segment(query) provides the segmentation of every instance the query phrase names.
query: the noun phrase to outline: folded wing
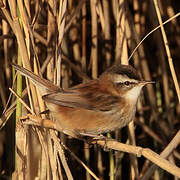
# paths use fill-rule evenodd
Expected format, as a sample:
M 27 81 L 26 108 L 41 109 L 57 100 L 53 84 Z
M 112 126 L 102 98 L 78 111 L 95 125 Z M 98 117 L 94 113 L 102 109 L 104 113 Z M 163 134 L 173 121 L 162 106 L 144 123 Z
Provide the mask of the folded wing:
M 89 83 L 81 84 L 73 88 L 60 92 L 50 94 L 43 96 L 43 99 L 47 102 L 57 104 L 63 106 L 74 108 L 81 108 L 89 110 L 100 111 L 111 111 L 114 106 L 118 103 L 118 98 L 107 92 L 108 93 L 102 92 L 103 91 L 99 89 L 98 83 L 98 80 L 96 81 L 91 81 L 87 82 Z

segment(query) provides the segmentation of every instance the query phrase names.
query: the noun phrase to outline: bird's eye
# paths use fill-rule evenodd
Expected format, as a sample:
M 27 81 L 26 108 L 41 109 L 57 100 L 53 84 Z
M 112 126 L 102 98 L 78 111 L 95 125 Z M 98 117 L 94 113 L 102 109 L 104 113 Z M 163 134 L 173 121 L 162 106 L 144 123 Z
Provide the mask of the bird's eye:
M 127 87 L 128 85 L 129 87 L 130 83 L 129 81 L 125 81 L 124 83 Z

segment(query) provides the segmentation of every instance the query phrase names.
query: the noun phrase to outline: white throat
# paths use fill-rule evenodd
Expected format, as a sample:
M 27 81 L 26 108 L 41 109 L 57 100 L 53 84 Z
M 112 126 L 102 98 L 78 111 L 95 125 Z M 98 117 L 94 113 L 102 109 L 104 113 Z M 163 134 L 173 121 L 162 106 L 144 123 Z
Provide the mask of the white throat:
M 144 86 L 137 86 L 133 87 L 130 91 L 129 89 L 128 92 L 123 96 L 127 99 L 131 101 L 130 102 L 134 103 L 132 102 L 136 103 L 139 96 L 142 88 Z

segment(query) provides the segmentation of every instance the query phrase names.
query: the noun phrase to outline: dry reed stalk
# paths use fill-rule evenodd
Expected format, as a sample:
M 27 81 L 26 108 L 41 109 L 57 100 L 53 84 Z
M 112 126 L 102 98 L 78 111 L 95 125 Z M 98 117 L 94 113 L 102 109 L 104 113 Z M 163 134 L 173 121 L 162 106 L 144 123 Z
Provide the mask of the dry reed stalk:
M 144 33 L 142 29 L 143 25 L 142 23 L 141 25 L 141 19 L 143 15 L 143 13 L 140 14 L 141 8 L 141 3 L 140 3 L 137 1 L 133 1 L 133 7 L 135 12 L 134 19 L 134 28 L 136 32 L 139 37 L 143 36 L 143 32 Z M 140 56 L 142 55 L 138 53 L 140 52 L 137 52 L 135 57 L 134 58 L 135 67 L 140 67 L 140 63 L 139 59 L 143 57 Z M 136 177 L 139 177 L 138 166 L 139 165 L 134 166 L 136 167 L 135 171 Z M 138 108 L 142 108 L 142 102 L 141 100 L 138 104 Z M 132 37 L 133 35 L 133 40 L 134 38 L 133 34 L 135 33 L 131 33 Z M 143 51 L 143 48 L 141 52 L 143 53 L 144 49 Z M 146 129 L 148 128 L 144 129 L 142 130 L 148 130 Z M 137 158 L 135 162 L 137 163 Z M 150 131 L 145 131 L 148 132 L 152 132 Z M 141 120 L 143 120 L 142 117 Z M 152 134 L 154 135 L 153 132 Z M 129 23 L 130 25 L 130 22 Z M 129 27 L 128 28 L 129 30 Z M 134 141 L 135 143 L 135 140 Z
M 11 12 L 13 19 L 13 24 L 12 24 L 14 32 L 16 36 L 20 51 L 20 52 L 24 66 L 28 69 L 31 70 L 31 66 L 30 66 L 28 53 L 25 42 L 22 30 L 20 26 L 20 24 L 18 18 L 16 14 L 16 11 L 13 11 L 16 9 L 16 5 L 14 1 L 10 2 L 9 3 Z M 35 88 L 30 82 L 30 87 L 32 92 L 33 100 L 34 100 L 33 102 L 36 107 L 38 103 L 37 104 L 37 100 Z M 30 96 L 29 89 L 28 91 L 29 99 L 31 99 Z M 32 102 L 31 104 L 31 108 L 33 108 Z
M 118 60 L 119 57 L 122 64 L 129 64 L 128 59 L 128 53 L 127 40 L 128 34 L 125 33 L 129 31 L 126 30 L 126 24 L 128 23 L 127 18 L 125 11 L 127 4 L 122 0 L 122 1 L 120 0 L 118 6 L 119 7 L 117 15 L 117 20 L 116 18 L 117 24 L 117 30 L 116 35 L 117 33 L 117 37 L 116 42 L 117 40 L 116 48 L 116 60 Z M 132 180 L 139 177 L 138 167 L 138 163 L 137 158 L 133 155 L 130 154 L 131 167 L 131 175 L 130 175 Z M 130 144 L 134 145 L 135 147 L 136 143 L 134 128 L 135 130 L 133 121 L 128 125 L 129 135 Z M 119 52 L 117 52 L 117 51 L 121 51 Z
M 94 79 L 98 77 L 98 38 L 97 40 L 98 34 L 97 21 L 96 4 L 96 0 L 92 0 L 91 2 L 90 0 L 91 12 L 91 17 L 92 29 L 91 36 L 92 42 L 91 55 L 92 71 L 92 78 Z
M 134 38 L 133 38 L 138 45 L 134 47 L 134 44 L 131 45 L 133 45 L 133 49 L 136 49 L 136 52 L 137 50 L 137 55 L 133 58 L 135 58 L 134 60 L 137 65 L 137 61 L 139 65 L 137 66 L 141 66 L 141 71 L 143 75 L 144 79 L 149 80 L 151 80 L 151 76 L 148 65 L 145 55 L 145 53 L 144 48 L 142 44 L 139 46 L 140 39 L 138 33 L 135 28 L 132 24 L 131 18 L 129 12 L 128 15 L 129 25 L 132 32 Z M 152 112 L 152 114 L 154 119 L 158 119 L 156 117 L 155 108 L 156 110 L 156 98 L 155 93 L 153 87 L 151 85 L 147 87 L 147 91 L 149 96 L 148 96 L 150 104 L 151 104 L 153 114 Z M 129 61 L 132 56 L 131 56 L 128 59 Z M 134 54 L 134 51 L 133 51 L 131 55 Z M 139 48 L 137 49 L 135 48 L 137 47 Z
M 115 4 L 116 10 L 116 44 L 115 57 L 116 61 L 121 61 L 122 64 L 127 64 L 128 55 L 127 48 L 127 41 L 125 33 L 125 23 L 126 19 L 125 10 L 125 5 L 123 0 L 119 0 L 121 1 L 116 1 L 116 6 Z
M 64 154 L 64 149 L 63 151 L 62 146 L 59 141 L 59 140 L 54 131 L 51 131 L 51 135 L 57 149 L 57 153 L 58 153 L 61 160 L 61 162 L 63 166 L 66 173 L 68 179 L 71 180 L 73 179 L 73 177 L 70 170 L 66 160 L 66 158 Z
M 141 147 L 124 144 L 118 142 L 113 140 L 107 141 L 109 140 L 103 141 L 99 140 L 95 142 L 101 146 L 105 146 L 105 144 L 107 148 L 116 150 L 130 153 L 135 154 L 139 157 L 142 155 L 142 156 L 146 157 L 146 158 L 154 163 L 163 169 L 174 175 L 178 177 L 180 177 L 180 168 L 175 165 L 172 164 L 153 151 L 147 148 L 141 148 Z M 177 132 L 177 136 L 178 138 L 175 138 L 175 140 L 173 140 L 173 144 L 171 141 L 170 147 L 172 151 L 179 143 L 179 136 L 179 135 Z
M 74 153 L 67 147 L 63 144 L 61 143 L 65 150 L 67 150 L 73 157 L 74 158 L 88 171 L 91 175 L 93 177 L 97 180 L 99 180 L 99 178 L 89 169 L 90 168 L 86 166 Z
M 177 17 L 178 15 L 179 17 L 179 13 L 175 15 L 163 23 L 164 24 L 168 23 L 169 21 Z M 153 31 L 152 31 L 145 36 L 141 42 L 150 34 L 159 28 L 161 26 L 156 27 Z M 138 44 L 137 48 L 139 46 Z M 136 47 L 135 50 L 137 50 Z
M 47 31 L 47 37 L 48 51 L 47 49 L 48 55 L 46 56 L 50 56 L 52 49 L 53 46 L 55 45 L 57 36 L 56 25 L 57 27 L 56 20 L 56 15 L 57 17 L 56 11 L 57 9 L 56 4 L 53 0 L 49 0 L 51 1 L 48 1 L 49 8 L 48 9 L 48 14 Z M 54 71 L 53 73 L 55 59 L 52 55 L 47 65 L 47 79 L 48 79 L 53 82 L 54 78 Z
M 171 152 L 175 149 L 180 142 L 180 131 L 177 132 L 177 133 L 168 145 L 167 147 L 166 145 L 166 147 L 160 155 L 161 157 L 166 158 L 168 157 Z M 144 175 L 142 179 L 143 180 L 148 180 L 152 175 L 154 171 L 157 167 L 155 164 L 153 164 Z
M 56 79 L 56 83 L 59 87 L 61 83 L 61 64 L 62 59 L 60 49 L 63 38 L 65 27 L 65 22 L 67 7 L 67 0 L 63 1 L 60 1 L 59 4 L 59 9 L 57 21 L 58 31 L 58 42 L 56 46 L 56 66 L 57 70 Z
M 104 28 L 104 32 L 105 48 L 104 46 L 105 50 L 105 56 L 107 67 L 109 67 L 111 63 L 110 60 L 111 62 L 111 58 L 112 56 L 110 50 L 111 50 L 110 39 L 111 41 L 110 27 L 111 29 L 110 24 L 110 14 L 109 10 L 110 12 L 109 6 L 110 4 L 108 0 L 105 0 L 102 2 L 103 4 L 104 20 L 106 24 Z
M 3 77 L 2 79 L 3 75 L 1 71 L 0 76 L 0 96 L 2 100 L 2 103 L 5 108 L 6 104 L 6 98 L 7 100 L 6 96 L 5 89 L 3 88 L 5 83 Z
M 137 157 L 131 154 L 130 153 L 131 168 L 131 179 L 135 179 L 139 177 L 138 163 L 137 158 Z M 133 120 L 130 124 L 129 122 L 128 129 L 128 135 L 129 141 L 131 145 L 136 146 L 136 142 L 135 131 L 134 121 Z
M 81 68 L 83 72 L 84 72 L 88 71 L 86 69 L 87 64 L 86 49 L 86 33 L 87 35 L 86 28 L 87 24 L 86 17 L 87 19 L 86 14 L 87 16 L 86 1 L 82 6 L 82 13 L 81 11 L 82 15 L 81 14 L 82 18 L 82 49 L 81 54 L 82 52 L 81 63 Z M 86 143 L 84 143 L 84 157 L 87 164 L 89 167 L 90 161 L 90 154 L 89 145 Z M 86 180 L 90 180 L 91 178 L 91 177 L 87 170 L 86 173 Z M 99 170 L 99 167 L 98 168 Z
M 96 0 L 95 4 L 96 12 L 99 17 L 100 22 L 101 24 L 102 30 L 104 33 L 105 29 L 105 23 L 104 16 L 102 8 L 101 2 Z
M 162 144 L 164 144 L 164 143 L 157 134 L 146 125 L 144 121 L 143 116 L 141 116 L 138 121 L 138 118 L 136 121 L 137 125 L 138 124 L 142 127 L 144 132 L 145 132 L 150 136 L 156 141 Z
M 89 167 L 90 161 L 90 154 L 89 145 L 86 143 L 84 143 L 84 157 L 87 164 Z M 89 173 L 88 172 L 87 170 L 86 173 L 86 180 L 91 180 L 91 177 Z M 99 167 L 98 168 L 99 170 Z
M 168 42 L 166 34 L 164 28 L 162 24 L 163 24 L 161 15 L 159 9 L 158 5 L 157 0 L 153 0 L 156 11 L 158 18 L 158 19 L 160 26 L 163 39 L 166 52 L 168 59 L 169 66 L 171 71 L 171 73 L 174 83 L 175 87 L 179 102 L 180 102 L 180 90 L 176 74 L 173 63 L 173 61 L 170 50 L 168 44 Z
M 91 44 L 92 42 L 91 49 L 90 59 L 91 63 L 91 69 L 92 67 L 91 72 L 92 73 L 91 76 L 94 80 L 95 79 L 98 77 L 98 49 L 99 51 L 98 46 L 98 22 L 97 9 L 96 5 L 97 7 L 97 0 L 94 0 L 90 1 L 91 18 Z M 97 167 L 100 167 L 101 165 L 101 161 L 98 161 L 97 163 Z M 100 154 L 98 153 L 97 155 L 99 156 Z
M 7 78 L 8 86 L 10 86 L 11 75 L 10 71 L 9 58 L 10 56 L 8 52 L 9 45 L 9 41 L 8 39 L 4 39 L 3 44 L 4 61 L 4 65 L 6 77 Z M 3 105 L 5 108 L 7 98 L 6 95 L 5 90 L 1 87 L 4 87 L 4 83 L 5 83 L 3 79 L 1 78 L 0 85 L 0 93 Z M 8 23 L 6 21 L 2 20 L 2 34 L 4 35 L 8 35 L 9 31 L 10 31 Z M 1 75 L 1 77 L 4 77 L 2 75 Z
M 86 72 L 87 59 L 86 50 L 86 33 L 87 35 L 86 30 L 87 32 L 86 27 L 87 23 L 86 18 L 87 12 L 86 7 L 86 3 L 84 3 L 82 7 L 82 52 L 81 63 L 82 71 L 85 72 Z
M 18 151 L 22 153 L 23 156 L 25 156 L 27 152 L 26 153 L 26 149 L 24 145 L 26 144 L 26 141 L 27 129 L 24 128 L 24 130 L 17 122 L 16 127 L 16 152 L 15 150 L 16 156 L 16 162 L 15 162 L 17 166 L 15 168 L 16 171 L 14 172 L 13 176 L 15 176 L 21 179 L 24 179 L 25 169 L 23 168 L 24 166 L 24 159 L 20 159 L 22 158 L 18 155 Z M 21 29 L 16 12 L 16 3 L 12 1 L 9 5 L 10 5 L 11 13 L 11 14 L 13 18 L 13 24 L 15 32 L 18 37 L 19 42 L 23 39 L 22 37 L 22 33 L 20 36 L 20 32 L 16 31 Z M 19 101 L 17 101 L 16 118 L 16 119 L 18 123 L 18 119 L 22 114 L 22 107 Z M 17 82 L 18 86 L 17 87 L 17 91 L 18 95 L 21 95 L 22 87 L 22 83 L 21 76 L 18 75 Z M 17 60 L 20 65 L 21 63 L 21 59 L 19 51 L 18 54 L 18 60 Z M 22 54 L 22 51 L 21 52 Z
M 72 28 L 71 28 L 70 32 L 70 36 L 72 43 L 73 54 L 74 60 L 80 63 L 81 56 L 79 42 L 78 44 L 78 40 L 79 36 L 78 38 L 79 31 L 78 28 L 80 28 L 76 25 L 75 24 L 77 24 L 77 22 L 75 19 L 73 25 L 74 23 L 74 26 L 76 27 Z
M 66 56 L 62 55 L 63 61 L 68 64 L 68 67 L 69 65 L 71 69 L 75 72 L 76 72 L 76 73 L 79 77 L 80 78 L 85 81 L 91 80 L 90 79 L 85 73 L 80 70 L 80 68 L 71 62 L 70 59 L 69 60 Z
M 48 157 L 47 146 L 46 142 L 42 139 L 42 132 L 38 129 L 36 128 L 37 133 L 39 137 L 41 144 L 43 148 L 42 148 L 41 159 L 42 159 L 41 161 L 36 159 L 32 160 L 34 158 L 32 152 L 29 152 L 29 157 L 33 157 L 31 158 L 27 158 L 31 161 L 28 162 L 29 173 L 32 172 L 31 166 L 33 162 L 34 161 L 41 162 L 41 168 L 39 168 L 39 171 L 41 171 L 37 173 L 42 175 L 40 175 L 44 180 L 44 178 L 49 177 L 49 163 Z M 24 23 L 23 27 L 25 31 L 26 39 L 26 48 L 27 46 L 29 57 L 30 55 L 29 44 L 29 37 L 30 37 L 32 44 L 32 45 L 34 52 L 34 70 L 36 74 L 38 74 L 38 70 L 37 65 L 39 63 L 38 60 L 37 53 L 36 53 L 34 41 L 32 37 L 32 31 L 30 27 L 29 28 L 29 23 L 28 18 L 24 10 L 23 6 L 22 1 L 19 2 L 19 4 L 21 15 L 23 18 L 22 17 L 22 22 Z M 39 109 L 35 109 L 36 113 L 43 112 L 45 109 L 45 105 L 42 99 L 38 90 L 37 91 L 37 101 L 34 102 L 38 103 Z M 33 177 L 32 173 L 28 175 L 30 176 L 28 177 Z M 42 115 L 42 118 L 45 118 L 45 115 Z M 27 143 L 30 145 L 32 142 Z M 36 139 L 32 139 L 33 142 Z M 47 160 L 42 160 L 45 159 Z M 31 133 L 30 131 L 29 133 Z M 30 149 L 29 147 L 28 149 Z M 35 174 L 34 176 L 36 176 Z M 43 158 L 44 157 L 46 158 Z
M 157 31 L 154 35 L 157 40 L 158 55 L 158 59 L 159 59 L 161 65 L 160 70 L 161 71 L 160 73 L 162 78 L 163 88 L 164 97 L 165 106 L 163 108 L 164 111 L 169 111 L 168 115 L 167 116 L 170 126 L 168 128 L 170 132 L 172 128 L 171 126 L 171 122 L 170 124 L 172 114 L 170 111 L 170 91 L 169 82 L 168 71 L 166 63 L 166 55 L 164 51 L 164 48 L 162 43 L 162 39 L 160 31 Z M 152 16 L 154 20 L 153 19 L 152 23 L 155 28 L 158 24 L 157 17 L 156 19 L 155 10 L 153 14 L 152 12 Z

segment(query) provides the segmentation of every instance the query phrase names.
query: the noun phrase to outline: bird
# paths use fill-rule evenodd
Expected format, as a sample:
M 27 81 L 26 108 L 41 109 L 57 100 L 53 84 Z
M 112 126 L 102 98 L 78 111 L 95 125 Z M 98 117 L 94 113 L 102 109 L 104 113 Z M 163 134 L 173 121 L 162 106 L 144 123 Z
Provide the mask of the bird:
M 89 80 L 88 82 L 82 83 L 70 88 L 63 89 L 55 85 L 51 82 L 16 64 L 11 65 L 21 74 L 32 81 L 39 91 L 49 111 L 51 119 L 49 122 L 53 124 L 51 127 L 66 134 L 76 138 L 85 136 L 90 137 L 95 137 L 102 134 L 120 129 L 128 124 L 134 119 L 136 111 L 137 101 L 141 91 L 144 86 L 148 84 L 153 83 L 152 81 L 146 81 L 141 79 L 136 69 L 130 65 L 124 65 L 117 63 L 111 67 L 101 74 L 98 79 Z M 41 122 L 39 125 L 41 126 Z

